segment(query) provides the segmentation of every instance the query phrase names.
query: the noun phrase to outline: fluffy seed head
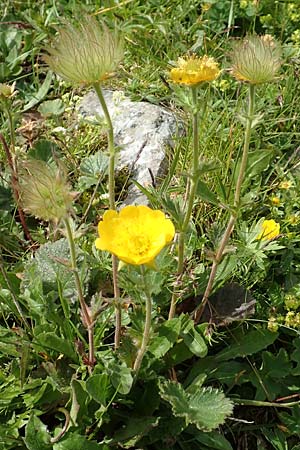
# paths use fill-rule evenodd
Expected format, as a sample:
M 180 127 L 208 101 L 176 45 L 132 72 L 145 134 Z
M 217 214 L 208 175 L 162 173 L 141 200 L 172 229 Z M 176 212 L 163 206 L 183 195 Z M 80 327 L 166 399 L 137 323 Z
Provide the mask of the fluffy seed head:
M 53 71 L 67 81 L 77 84 L 89 85 L 100 82 L 112 76 L 120 61 L 123 55 L 123 45 L 116 33 L 109 30 L 106 25 L 100 23 L 93 17 L 84 16 L 77 26 L 66 22 L 60 31 L 52 47 L 47 48 L 48 55 L 43 56 L 45 61 Z
M 52 166 L 41 160 L 32 159 L 27 161 L 22 162 L 19 167 L 19 188 L 21 204 L 24 210 L 41 219 L 49 221 L 51 220 L 58 221 L 66 217 L 72 208 L 72 204 L 73 196 L 68 186 L 65 173 L 63 169 Z
M 281 65 L 281 51 L 277 42 L 269 35 L 262 36 L 252 35 L 254 36 L 249 36 L 235 45 L 231 55 L 232 64 L 231 73 L 238 80 L 248 82 L 255 85 L 273 81 Z

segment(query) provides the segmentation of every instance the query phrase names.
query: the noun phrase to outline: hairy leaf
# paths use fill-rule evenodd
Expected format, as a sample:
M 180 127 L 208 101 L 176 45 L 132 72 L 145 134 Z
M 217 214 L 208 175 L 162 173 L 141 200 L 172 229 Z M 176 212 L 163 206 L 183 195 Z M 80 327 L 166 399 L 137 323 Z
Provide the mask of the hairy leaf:
M 194 424 L 199 430 L 210 431 L 216 428 L 225 421 L 226 418 L 232 413 L 233 405 L 231 401 L 225 397 L 223 393 L 217 390 L 209 388 L 201 388 L 196 392 L 192 394 L 187 394 L 180 384 L 167 381 L 160 381 L 160 391 L 162 398 L 171 404 L 173 412 L 175 416 L 183 417 L 186 421 L 186 425 L 190 424 Z

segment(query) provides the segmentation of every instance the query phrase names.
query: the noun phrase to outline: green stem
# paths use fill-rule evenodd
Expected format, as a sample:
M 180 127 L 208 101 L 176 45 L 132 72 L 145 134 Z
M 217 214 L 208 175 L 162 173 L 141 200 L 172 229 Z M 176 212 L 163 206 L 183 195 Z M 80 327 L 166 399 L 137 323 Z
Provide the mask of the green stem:
M 15 154 L 15 133 L 14 124 L 13 115 L 12 115 L 9 107 L 7 107 L 6 111 L 8 119 L 9 124 L 10 136 L 10 141 L 12 153 Z
M 270 407 L 281 408 L 291 408 L 291 407 L 299 405 L 300 403 L 299 401 L 292 402 L 286 403 L 279 403 L 273 402 L 257 401 L 253 400 L 241 399 L 232 398 L 232 401 L 236 404 L 254 406 Z
M 244 180 L 248 158 L 252 125 L 254 117 L 255 95 L 255 86 L 250 83 L 249 88 L 248 108 L 246 122 L 245 134 L 243 150 L 239 172 L 234 195 L 234 212 L 231 213 L 228 223 L 218 247 L 214 258 L 207 286 L 200 304 L 194 312 L 195 322 L 199 321 L 204 310 L 205 306 L 212 291 L 218 267 L 223 257 L 225 248 L 233 231 L 237 219 L 240 206 L 240 200 L 242 185 Z
M 94 323 L 87 305 L 84 298 L 81 282 L 78 271 L 76 259 L 76 253 L 75 244 L 72 231 L 69 220 L 68 218 L 64 218 L 64 223 L 66 228 L 68 241 L 70 250 L 71 263 L 71 267 L 74 274 L 76 287 L 80 304 L 81 312 L 83 321 L 83 325 L 87 328 L 88 332 L 89 351 L 88 364 L 89 372 L 91 373 L 95 362 L 94 349 L 94 335 L 93 331 Z
M 21 307 L 16 296 L 12 285 L 11 284 L 10 280 L 4 267 L 4 263 L 1 250 L 0 251 L 0 271 L 4 279 L 11 294 L 14 305 L 20 317 L 20 318 L 29 334 L 31 333 L 31 328 L 24 315 Z
M 146 312 L 144 329 L 141 347 L 140 348 L 137 354 L 136 360 L 135 360 L 133 369 L 135 372 L 135 377 L 136 377 L 141 366 L 142 361 L 149 341 L 151 326 L 152 302 L 151 295 L 149 289 L 146 278 L 145 273 L 145 269 L 142 264 L 141 270 L 144 286 L 145 297 L 146 301 Z
M 109 197 L 109 206 L 111 210 L 115 210 L 115 155 L 116 153 L 114 143 L 114 132 L 112 123 L 110 115 L 103 95 L 101 87 L 99 83 L 95 83 L 93 86 L 97 95 L 103 111 L 107 124 L 108 149 L 109 153 L 109 179 L 108 183 Z M 116 349 L 120 346 L 121 328 L 121 324 L 122 316 L 121 318 L 120 292 L 118 284 L 118 262 L 116 256 L 112 255 L 112 260 L 113 284 L 114 289 L 115 311 L 115 339 L 114 337 L 115 349 Z
M 193 111 L 193 148 L 192 171 L 192 175 L 190 180 L 187 185 L 186 197 L 188 197 L 188 201 L 182 225 L 178 237 L 178 251 L 177 274 L 177 282 L 173 292 L 171 302 L 168 319 L 172 319 L 175 315 L 177 301 L 180 294 L 178 287 L 182 278 L 184 262 L 185 238 L 186 232 L 188 228 L 192 214 L 193 207 L 198 183 L 199 155 L 199 116 L 197 106 L 197 95 L 198 91 L 197 87 L 192 87 Z

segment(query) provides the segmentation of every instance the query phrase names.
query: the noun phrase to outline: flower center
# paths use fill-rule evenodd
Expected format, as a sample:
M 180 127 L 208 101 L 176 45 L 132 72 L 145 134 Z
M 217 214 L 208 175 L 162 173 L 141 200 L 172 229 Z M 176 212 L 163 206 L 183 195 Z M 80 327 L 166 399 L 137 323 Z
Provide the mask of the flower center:
M 133 236 L 132 238 L 132 242 L 131 242 L 133 250 L 133 253 L 140 256 L 144 255 L 149 251 L 151 244 L 149 238 L 144 235 L 139 235 L 137 236 Z

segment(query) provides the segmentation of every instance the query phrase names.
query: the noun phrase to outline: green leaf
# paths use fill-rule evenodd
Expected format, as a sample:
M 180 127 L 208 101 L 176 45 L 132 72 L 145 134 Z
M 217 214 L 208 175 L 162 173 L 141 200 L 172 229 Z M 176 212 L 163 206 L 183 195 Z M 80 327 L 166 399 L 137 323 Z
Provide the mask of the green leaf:
M 47 433 L 47 428 L 45 424 L 33 413 L 30 417 L 25 429 L 25 434 L 24 441 L 28 450 L 52 450 L 52 446 L 50 442 L 50 436 L 48 432 Z
M 280 430 L 275 428 L 274 431 L 270 429 L 266 428 L 263 429 L 263 434 L 266 439 L 270 442 L 275 450 L 288 450 L 288 447 L 285 434 Z
M 180 334 L 184 341 L 184 342 L 191 352 L 197 356 L 202 357 L 206 356 L 208 349 L 203 337 L 201 335 L 195 328 L 194 323 L 187 315 L 181 315 L 180 320 L 181 318 L 182 324 Z
M 172 410 L 175 416 L 183 417 L 186 421 L 186 425 L 193 424 L 200 430 L 205 431 L 211 431 L 221 425 L 229 415 L 231 415 L 233 409 L 233 405 L 231 401 L 225 397 L 223 393 L 217 390 L 209 388 L 200 388 L 196 393 L 190 394 L 184 391 L 184 390 L 180 384 L 168 381 L 161 381 L 159 385 L 161 397 L 171 404 Z
M 48 332 L 46 333 L 41 333 L 35 338 L 35 342 L 37 343 L 46 349 L 50 349 L 63 354 L 67 356 L 75 362 L 78 362 L 78 357 L 74 349 L 72 344 L 67 340 L 58 336 L 55 332 Z
M 78 435 L 80 434 L 70 432 L 62 439 L 57 443 L 53 444 L 53 450 L 110 450 L 106 445 L 102 445 L 94 441 L 87 440 L 84 436 Z
M 80 190 L 85 190 L 98 183 L 99 183 L 99 179 L 103 179 L 106 174 L 107 176 L 109 159 L 107 155 L 102 152 L 104 151 L 99 151 L 94 154 L 83 159 L 80 166 L 80 171 L 82 175 L 79 177 L 78 184 Z
M 38 107 L 38 111 L 45 117 L 58 116 L 64 113 L 65 107 L 63 101 L 60 99 L 54 99 L 56 100 L 51 100 L 45 101 Z
M 81 417 L 87 415 L 87 404 L 89 399 L 89 395 L 85 389 L 85 382 L 80 380 L 73 379 L 71 383 L 72 399 L 72 403 L 70 413 L 70 417 L 74 426 L 77 426 L 77 420 L 80 421 Z
M 133 381 L 131 370 L 127 367 L 125 363 L 122 363 L 114 361 L 110 361 L 107 367 L 107 372 L 110 378 L 112 384 L 115 389 L 120 393 L 124 395 L 128 394 L 131 388 Z
M 0 210 L 10 211 L 12 207 L 13 202 L 13 198 L 12 194 L 11 189 L 0 185 Z
M 194 437 L 196 441 L 207 446 L 209 449 L 222 450 L 233 450 L 231 445 L 227 439 L 222 435 L 217 432 L 212 431 L 208 433 L 198 432 Z
M 234 337 L 233 341 L 229 344 L 227 348 L 220 352 L 216 356 L 216 361 L 223 361 L 235 358 L 241 356 L 243 357 L 254 354 L 258 352 L 272 344 L 277 338 L 278 334 L 262 328 L 258 329 L 252 330 L 248 333 Z
M 265 150 L 259 149 L 261 150 L 255 150 L 249 153 L 245 177 L 250 179 L 248 180 L 251 180 L 254 176 L 259 175 L 261 175 L 262 172 L 267 169 L 270 163 L 273 158 L 274 153 L 272 149 L 270 150 Z
M 48 71 L 45 79 L 43 83 L 39 89 L 32 97 L 28 103 L 24 106 L 23 112 L 24 112 L 32 108 L 40 102 L 47 94 L 50 88 L 52 80 L 53 72 L 49 71 Z
M 212 204 L 218 206 L 220 205 L 220 202 L 217 196 L 214 192 L 210 190 L 206 183 L 200 180 L 198 180 L 197 185 L 197 190 L 196 195 L 202 199 L 204 201 Z
M 149 346 L 149 350 L 156 358 L 160 358 L 166 354 L 173 346 L 176 341 L 177 341 L 179 334 L 181 326 L 181 318 L 175 318 L 163 323 L 159 328 L 157 335 L 152 339 Z
M 127 449 L 128 448 L 132 448 L 144 435 L 148 434 L 150 430 L 157 426 L 159 422 L 159 417 L 148 417 L 142 416 L 144 417 L 132 417 L 128 420 L 126 425 L 121 428 L 120 430 L 115 433 L 113 440 L 115 442 L 121 443 L 123 448 Z
M 109 378 L 107 374 L 103 373 L 104 374 L 96 374 L 89 377 L 86 383 L 86 387 L 87 391 L 94 400 L 104 406 L 108 405 L 107 404 L 107 400 L 110 399 L 113 393 Z
M 43 139 L 41 139 L 34 144 L 34 147 L 28 150 L 28 155 L 32 158 L 34 159 L 41 160 L 48 163 L 49 164 L 56 164 L 54 161 L 54 156 L 55 154 L 58 158 L 61 154 L 61 152 L 58 146 L 53 142 Z
M 294 406 L 291 411 L 291 414 L 287 412 L 280 413 L 279 416 L 280 418 L 284 424 L 288 428 L 288 432 L 291 434 L 299 435 L 300 437 L 300 406 Z

